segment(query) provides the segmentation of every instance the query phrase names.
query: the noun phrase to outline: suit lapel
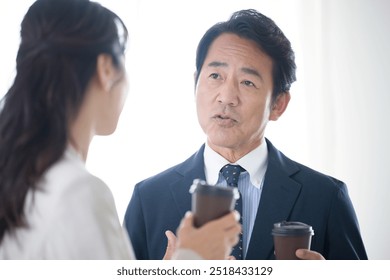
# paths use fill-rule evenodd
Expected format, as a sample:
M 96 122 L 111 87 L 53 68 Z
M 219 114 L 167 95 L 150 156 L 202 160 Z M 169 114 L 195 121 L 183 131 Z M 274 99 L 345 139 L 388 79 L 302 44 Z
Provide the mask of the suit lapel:
M 181 219 L 187 211 L 191 209 L 191 195 L 189 191 L 194 179 L 200 179 L 205 180 L 204 165 L 204 144 L 198 151 L 184 162 L 176 167 L 175 171 L 177 174 L 177 180 L 171 183 L 170 190 L 178 210 L 179 216 L 180 214 Z
M 260 201 L 255 222 L 247 252 L 246 259 L 270 259 L 274 258 L 273 251 L 273 239 L 271 233 L 273 224 L 288 219 L 297 198 L 300 192 L 301 186 L 289 177 L 299 171 L 298 167 L 294 163 L 273 147 L 273 146 L 267 139 L 268 151 L 268 164 Z

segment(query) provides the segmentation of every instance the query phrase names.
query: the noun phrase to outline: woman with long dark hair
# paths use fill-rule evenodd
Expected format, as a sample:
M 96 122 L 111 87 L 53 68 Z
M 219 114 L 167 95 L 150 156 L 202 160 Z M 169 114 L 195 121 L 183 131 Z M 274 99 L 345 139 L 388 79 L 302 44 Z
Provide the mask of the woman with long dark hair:
M 106 184 L 86 170 L 85 163 L 90 143 L 94 135 L 108 135 L 114 132 L 127 95 L 127 80 L 124 57 L 127 35 L 127 28 L 118 16 L 99 4 L 85 0 L 38 0 L 30 7 L 21 24 L 21 41 L 16 60 L 16 76 L 13 84 L 2 101 L 0 116 L 0 259 L 133 259 L 130 243 L 119 221 L 112 195 Z M 239 227 L 231 214 L 213 226 L 221 230 L 214 240 L 207 238 L 211 243 L 221 239 L 225 244 L 219 247 L 220 251 L 229 250 L 235 241 Z M 203 237 L 207 230 L 195 230 L 192 226 L 191 217 L 183 219 L 183 230 L 179 232 L 178 247 L 190 249 L 199 245 L 191 240 L 198 240 L 207 245 Z M 206 258 L 212 258 L 208 251 L 195 249 L 199 255 Z M 176 249 L 170 247 L 168 258 Z M 186 232 L 182 239 L 180 243 L 180 232 Z

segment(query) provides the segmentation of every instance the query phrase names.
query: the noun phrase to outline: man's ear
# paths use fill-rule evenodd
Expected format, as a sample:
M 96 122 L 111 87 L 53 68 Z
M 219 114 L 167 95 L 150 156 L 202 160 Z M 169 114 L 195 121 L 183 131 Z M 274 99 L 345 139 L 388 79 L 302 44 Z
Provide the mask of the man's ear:
M 99 56 L 98 54 L 96 68 L 97 79 L 99 83 L 105 92 L 109 92 L 111 89 L 113 85 L 115 77 L 116 72 L 113 63 L 111 55 L 105 54 L 100 54 Z
M 283 93 L 278 96 L 271 106 L 271 112 L 269 118 L 269 120 L 275 121 L 283 114 L 287 107 L 289 103 L 291 96 L 289 92 L 285 92 L 287 93 Z

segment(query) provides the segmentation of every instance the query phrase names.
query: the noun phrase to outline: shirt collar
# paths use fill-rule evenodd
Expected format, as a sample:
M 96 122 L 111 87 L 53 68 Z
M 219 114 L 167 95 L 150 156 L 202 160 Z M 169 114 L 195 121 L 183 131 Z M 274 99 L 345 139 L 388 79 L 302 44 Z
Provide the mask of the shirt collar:
M 263 138 L 262 144 L 241 158 L 236 162 L 231 164 L 237 164 L 243 167 L 249 174 L 251 183 L 257 188 L 261 187 L 266 170 L 267 166 L 268 158 L 268 154 L 267 143 Z M 229 163 L 226 159 L 216 152 L 210 148 L 206 142 L 204 153 L 205 172 L 206 180 L 209 184 L 215 185 L 218 181 L 220 169 L 225 165 Z

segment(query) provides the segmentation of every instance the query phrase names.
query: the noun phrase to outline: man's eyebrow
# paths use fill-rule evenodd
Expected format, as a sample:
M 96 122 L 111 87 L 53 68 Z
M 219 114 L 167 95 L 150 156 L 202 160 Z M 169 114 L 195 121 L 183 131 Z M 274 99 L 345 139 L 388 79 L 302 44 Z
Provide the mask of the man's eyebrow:
M 215 61 L 213 61 L 209 63 L 208 66 L 211 67 L 227 67 L 228 65 L 227 63 L 223 62 Z
M 240 69 L 242 70 L 241 71 L 245 73 L 259 77 L 261 79 L 263 79 L 262 75 L 256 70 L 252 68 L 244 67 Z

